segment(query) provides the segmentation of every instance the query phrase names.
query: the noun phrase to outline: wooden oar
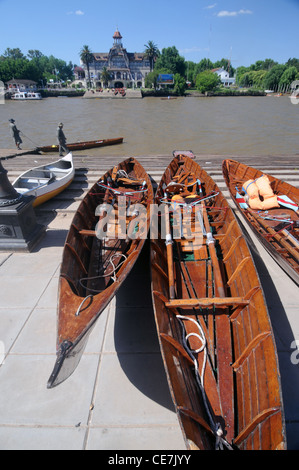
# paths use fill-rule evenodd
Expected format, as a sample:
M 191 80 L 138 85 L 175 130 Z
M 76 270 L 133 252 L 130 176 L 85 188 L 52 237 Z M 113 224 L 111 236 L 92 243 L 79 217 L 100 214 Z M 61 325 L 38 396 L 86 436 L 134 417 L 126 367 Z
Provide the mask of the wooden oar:
M 168 271 L 169 283 L 169 293 L 170 299 L 174 299 L 175 298 L 174 275 L 173 252 L 171 229 L 170 223 L 169 210 L 167 205 L 164 205 L 165 211 L 165 223 L 166 235 L 166 239 L 165 244 L 166 242 L 167 258 Z
M 207 241 L 209 248 L 212 263 L 214 270 L 214 275 L 216 286 L 218 293 L 218 297 L 225 297 L 225 293 L 223 281 L 218 258 L 215 246 L 215 240 L 212 235 L 210 225 L 208 218 L 206 207 L 204 203 L 200 203 L 203 211 L 203 218 L 205 226 L 205 230 L 207 235 Z
M 233 384 L 233 374 L 231 366 L 232 360 L 232 354 L 230 324 L 230 320 L 227 314 L 219 315 L 215 315 L 215 323 L 216 339 L 215 343 L 217 354 L 218 386 L 223 415 L 226 419 L 228 425 L 227 429 L 227 440 L 232 439 L 234 434 L 234 407 Z M 211 228 L 209 221 L 206 207 L 203 201 L 201 205 L 203 212 L 203 217 L 207 238 L 207 242 L 210 254 L 212 264 L 216 290 L 217 297 L 225 297 L 225 289 L 221 271 L 215 245 L 215 240 L 212 235 Z
M 299 259 L 299 254 L 297 250 L 291 246 L 290 245 L 286 240 L 284 236 L 277 232 L 271 227 L 267 224 L 265 220 L 253 211 L 252 209 L 248 208 L 247 211 L 271 236 L 272 237 L 285 248 L 286 248 L 293 257 L 297 260 Z

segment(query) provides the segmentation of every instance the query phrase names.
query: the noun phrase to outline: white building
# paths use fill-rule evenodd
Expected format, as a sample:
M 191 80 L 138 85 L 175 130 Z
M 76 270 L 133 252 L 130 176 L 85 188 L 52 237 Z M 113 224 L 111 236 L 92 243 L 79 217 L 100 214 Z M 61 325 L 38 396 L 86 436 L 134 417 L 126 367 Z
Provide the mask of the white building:
M 227 87 L 235 84 L 235 78 L 229 76 L 229 72 L 227 71 L 223 68 L 215 68 L 217 69 L 212 69 L 212 72 L 216 73 L 220 78 L 222 84 Z
M 110 76 L 108 83 L 108 88 L 137 87 L 145 87 L 145 77 L 150 71 L 150 63 L 145 53 L 128 53 L 122 44 L 122 37 L 119 31 L 117 29 L 113 36 L 114 43 L 109 52 L 105 52 L 93 53 L 94 61 L 89 64 L 90 76 L 93 86 L 100 88 L 104 88 L 104 83 L 101 75 L 104 68 L 109 72 Z M 85 64 L 81 63 L 81 68 L 77 71 L 81 73 L 81 79 L 82 77 L 82 69 L 85 71 L 85 80 L 88 80 L 87 68 Z M 79 79 L 77 75 L 75 79 Z

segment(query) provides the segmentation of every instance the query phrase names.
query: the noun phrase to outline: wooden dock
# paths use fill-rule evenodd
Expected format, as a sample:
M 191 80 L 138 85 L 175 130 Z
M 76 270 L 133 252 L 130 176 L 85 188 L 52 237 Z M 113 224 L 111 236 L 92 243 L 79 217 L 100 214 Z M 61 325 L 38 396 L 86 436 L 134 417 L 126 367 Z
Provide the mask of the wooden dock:
M 102 155 L 96 156 L 90 156 L 82 152 L 73 152 L 74 163 L 76 171 L 74 181 L 67 189 L 50 201 L 37 208 L 36 211 L 39 222 L 47 225 L 57 217 L 65 221 L 64 226 L 71 222 L 72 217 L 89 188 L 109 169 L 116 164 L 129 156 Z M 233 155 L 229 156 L 200 154 L 194 152 L 196 156 L 196 161 L 211 175 L 225 195 L 229 200 L 229 194 L 223 179 L 221 166 L 224 158 L 232 158 L 245 163 L 281 178 L 293 185 L 299 187 L 299 155 L 271 156 L 243 156 Z M 9 156 L 7 160 L 2 161 L 3 166 L 8 172 L 8 177 L 11 182 L 22 172 L 32 167 L 40 165 L 57 160 L 58 155 L 39 155 L 26 151 L 5 150 L 0 150 L 0 157 Z M 165 169 L 172 159 L 172 152 L 168 155 L 134 155 L 150 175 L 154 186 L 158 184 Z M 17 153 L 15 159 L 10 157 Z

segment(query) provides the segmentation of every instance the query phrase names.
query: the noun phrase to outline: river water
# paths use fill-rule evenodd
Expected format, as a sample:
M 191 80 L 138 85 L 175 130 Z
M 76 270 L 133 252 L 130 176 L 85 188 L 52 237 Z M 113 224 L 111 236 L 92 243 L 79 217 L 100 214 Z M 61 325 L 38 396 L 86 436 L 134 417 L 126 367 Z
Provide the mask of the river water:
M 40 101 L 17 102 L 7 101 L 0 106 L 0 148 L 14 148 L 14 142 L 10 133 L 8 119 L 14 118 L 17 126 L 24 134 L 22 148 L 32 148 L 39 145 L 49 145 L 56 144 L 56 129 L 59 122 L 64 122 L 64 131 L 69 142 L 110 138 L 123 136 L 124 144 L 84 151 L 89 154 L 132 156 L 145 155 L 170 155 L 173 150 L 191 150 L 198 154 L 229 155 L 283 155 L 299 153 L 299 104 L 293 104 L 287 96 L 280 97 L 270 96 L 268 97 L 216 97 L 212 98 L 184 97 L 171 100 L 150 97 L 142 99 L 94 99 L 72 98 L 47 98 Z

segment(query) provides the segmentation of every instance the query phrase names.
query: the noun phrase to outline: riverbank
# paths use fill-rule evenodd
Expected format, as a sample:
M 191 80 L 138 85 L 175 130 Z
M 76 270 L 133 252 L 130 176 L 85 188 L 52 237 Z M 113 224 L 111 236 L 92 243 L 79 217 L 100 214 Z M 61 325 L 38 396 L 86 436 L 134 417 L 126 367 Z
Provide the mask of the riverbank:
M 222 96 L 220 97 L 227 96 L 266 96 L 266 93 L 264 91 L 253 89 L 239 90 L 227 88 L 223 88 L 218 90 L 202 93 L 196 90 L 186 90 L 183 96 L 186 97 L 203 97 Z M 172 96 L 176 97 L 180 96 L 171 89 L 153 90 L 155 89 L 141 89 L 142 97 L 165 97 Z

